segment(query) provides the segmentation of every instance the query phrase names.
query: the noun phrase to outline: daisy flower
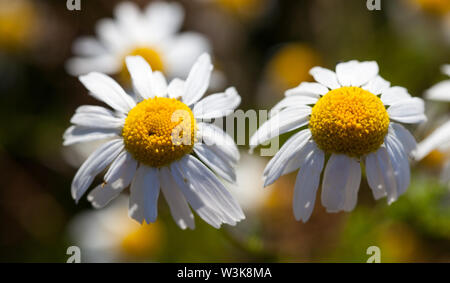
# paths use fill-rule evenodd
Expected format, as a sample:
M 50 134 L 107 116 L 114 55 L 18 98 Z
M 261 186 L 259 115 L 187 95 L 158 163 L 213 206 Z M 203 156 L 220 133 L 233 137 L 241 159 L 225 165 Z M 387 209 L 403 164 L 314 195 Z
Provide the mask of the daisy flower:
M 153 71 L 161 71 L 171 78 L 185 76 L 197 57 L 204 52 L 208 52 L 210 48 L 208 40 L 200 34 L 192 32 L 177 33 L 181 27 L 184 17 L 183 7 L 176 3 L 154 2 L 150 4 L 142 12 L 136 4 L 129 2 L 123 2 L 116 7 L 114 11 L 115 19 L 101 19 L 96 26 L 97 38 L 90 36 L 80 38 L 73 44 L 73 50 L 77 57 L 70 59 L 67 64 L 67 71 L 74 75 L 81 75 L 94 71 L 110 74 L 117 74 L 125 80 L 129 77 L 126 67 L 125 60 L 126 56 L 142 56 L 152 67 Z
M 289 138 L 267 165 L 264 172 L 265 186 L 270 185 L 282 175 L 292 172 L 300 168 L 296 180 L 293 204 L 294 213 L 297 220 L 307 221 L 311 215 L 323 169 L 321 200 L 328 212 L 351 211 L 355 207 L 361 179 L 361 163 L 364 164 L 368 182 L 376 200 L 386 195 L 389 204 L 395 201 L 408 187 L 410 180 L 410 173 L 408 156 L 416 146 L 415 138 L 399 123 L 416 124 L 426 120 L 423 100 L 411 96 L 404 87 L 391 87 L 389 83 L 378 75 L 379 68 L 376 62 L 366 62 L 350 61 L 336 65 L 336 72 L 319 67 L 311 68 L 310 73 L 317 82 L 310 83 L 304 82 L 297 87 L 286 91 L 286 97 L 271 110 L 270 117 L 257 131 L 250 140 L 251 149 L 279 135 L 296 130 L 300 130 Z
M 70 121 L 74 124 L 64 133 L 64 145 L 103 139 L 110 139 L 93 152 L 81 166 L 75 176 L 71 188 L 72 196 L 77 202 L 89 188 L 96 176 L 109 166 L 104 178 L 104 182 L 92 190 L 87 199 L 97 208 L 103 207 L 130 184 L 129 216 L 139 222 L 154 222 L 157 217 L 157 202 L 161 190 L 170 208 L 173 218 L 182 229 L 194 227 L 194 218 L 188 203 L 204 221 L 217 228 L 223 223 L 234 225 L 244 218 L 241 208 L 216 175 L 232 183 L 237 178 L 233 169 L 239 158 L 239 153 L 236 145 L 230 136 L 217 127 L 200 119 L 221 118 L 234 110 L 240 103 L 241 99 L 235 88 L 229 88 L 223 93 L 213 94 L 201 99 L 208 87 L 213 66 L 209 55 L 204 53 L 193 66 L 186 80 L 175 79 L 167 86 L 165 79 L 159 72 L 152 72 L 151 68 L 143 58 L 138 56 L 127 57 L 126 62 L 137 97 L 133 99 L 112 78 L 100 73 L 92 73 L 80 77 L 80 81 L 90 92 L 93 97 L 109 105 L 113 110 L 98 106 L 80 106 Z
M 437 149 L 438 151 L 443 153 L 447 156 L 449 156 L 450 150 L 450 120 L 441 125 L 426 138 L 418 144 L 417 149 L 414 154 L 415 160 L 421 160 L 433 151 Z M 425 97 L 430 100 L 442 102 L 450 102 L 450 79 L 438 83 L 426 91 Z M 446 157 L 447 160 L 444 165 L 444 169 L 442 175 L 442 181 L 446 182 L 450 182 L 450 157 Z M 446 65 L 442 66 L 442 72 L 448 76 L 450 76 L 450 65 Z

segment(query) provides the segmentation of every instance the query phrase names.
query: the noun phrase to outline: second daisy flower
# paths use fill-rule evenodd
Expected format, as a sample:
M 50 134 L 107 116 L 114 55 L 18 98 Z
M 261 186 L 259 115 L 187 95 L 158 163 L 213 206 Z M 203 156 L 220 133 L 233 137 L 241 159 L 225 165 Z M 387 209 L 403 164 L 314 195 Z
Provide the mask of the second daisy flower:
M 404 87 L 391 87 L 390 83 L 378 75 L 379 69 L 377 62 L 366 62 L 350 61 L 336 65 L 336 72 L 320 67 L 315 67 L 309 71 L 317 82 L 311 83 L 304 82 L 297 87 L 286 91 L 286 97 L 271 110 L 270 119 L 262 125 L 250 140 L 251 149 L 279 135 L 296 130 L 300 130 L 290 137 L 268 164 L 264 172 L 265 186 L 270 185 L 282 175 L 292 172 L 300 168 L 296 180 L 293 204 L 294 213 L 297 220 L 307 221 L 312 212 L 323 169 L 321 200 L 328 212 L 351 211 L 355 207 L 361 179 L 361 161 L 365 166 L 367 180 L 376 200 L 386 195 L 390 204 L 406 191 L 410 181 L 409 156 L 416 146 L 415 138 L 399 123 L 414 124 L 426 121 L 423 100 L 411 96 Z

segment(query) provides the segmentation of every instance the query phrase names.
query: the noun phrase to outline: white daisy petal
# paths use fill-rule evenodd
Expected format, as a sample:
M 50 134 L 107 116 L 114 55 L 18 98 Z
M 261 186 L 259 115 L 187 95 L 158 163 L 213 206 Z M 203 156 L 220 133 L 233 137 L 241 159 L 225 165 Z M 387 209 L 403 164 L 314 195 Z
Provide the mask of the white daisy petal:
M 424 100 L 415 97 L 408 100 L 404 100 L 393 104 L 387 109 L 390 119 L 400 122 L 405 123 L 409 123 L 413 124 L 425 122 L 427 118 L 424 113 Z
M 72 183 L 71 190 L 72 196 L 77 202 L 90 186 L 97 174 L 104 170 L 118 155 L 122 151 L 124 147 L 122 139 L 115 139 L 102 145 L 89 156 L 87 160 L 83 163 L 77 172 L 74 178 Z
M 230 87 L 223 93 L 218 93 L 210 95 L 204 98 L 195 104 L 193 110 L 194 116 L 198 119 L 207 119 L 218 118 L 226 116 L 233 112 L 239 105 L 241 101 L 241 97 L 239 95 L 237 91 L 234 87 Z
M 353 179 L 354 175 L 356 175 L 355 171 L 356 165 L 359 166 L 359 164 L 355 159 L 342 154 L 332 154 L 326 166 L 323 179 L 321 199 L 323 206 L 327 208 L 327 212 L 338 212 L 343 209 L 346 203 L 347 189 L 347 185 L 351 186 L 350 190 L 353 190 L 354 184 L 356 184 Z
M 114 161 L 106 173 L 104 177 L 104 182 L 107 184 L 114 183 L 118 180 L 122 178 L 123 179 L 125 175 L 130 175 L 126 172 L 132 171 L 136 171 L 137 163 L 131 154 L 127 151 L 123 151 Z
M 167 90 L 169 98 L 177 98 L 177 99 L 182 97 L 185 91 L 185 83 L 183 80 L 179 79 L 175 78 L 177 79 L 172 80 L 169 85 Z
M 172 216 L 174 220 L 177 224 L 183 230 L 187 228 L 194 229 L 195 227 L 194 216 L 191 211 L 185 198 L 181 192 L 178 186 L 173 179 L 172 175 L 168 167 L 163 167 L 159 169 L 159 173 L 161 185 L 161 190 L 168 204 Z
M 385 143 L 390 159 L 393 170 L 394 177 L 395 177 L 398 196 L 402 195 L 406 191 L 409 186 L 410 182 L 410 170 L 408 156 L 405 151 L 403 146 L 393 133 L 388 133 L 385 139 Z
M 193 32 L 184 32 L 168 40 L 163 43 L 162 49 L 166 51 L 163 58 L 168 70 L 172 75 L 172 77 L 179 77 L 184 78 L 189 72 L 196 59 L 205 52 L 210 52 L 211 48 L 207 39 L 201 34 Z
M 114 9 L 114 13 L 118 26 L 127 38 L 137 41 L 144 41 L 145 39 L 143 35 L 142 28 L 143 30 L 143 24 L 141 20 L 141 13 L 139 7 L 135 3 L 131 2 L 120 2 Z
M 155 96 L 162 97 L 166 97 L 167 95 L 168 88 L 166 79 L 162 72 L 158 71 L 154 71 L 156 72 L 153 72 L 152 81 L 153 91 Z
M 283 171 L 282 175 L 285 175 L 293 172 L 299 169 L 302 165 L 306 156 L 316 149 L 317 147 L 316 143 L 312 140 L 310 140 L 301 150 L 297 151 L 293 157 L 288 161 Z
M 212 150 L 217 154 L 221 155 L 224 158 L 231 161 L 232 163 L 236 163 L 240 157 L 239 151 L 233 139 L 228 134 L 218 127 L 212 124 L 203 123 L 199 122 L 201 123 L 197 123 L 199 139 L 200 139 Z
M 328 69 L 320 67 L 315 67 L 311 69 L 309 73 L 313 76 L 316 81 L 325 86 L 331 89 L 336 89 L 341 87 L 341 86 L 338 81 L 336 73 Z
M 294 108 L 288 108 L 278 113 L 265 122 L 261 126 L 253 135 L 250 139 L 250 148 L 252 149 L 261 144 L 273 138 L 285 133 L 299 128 L 308 124 L 311 112 L 311 108 L 300 109 Z
M 213 207 L 208 206 L 203 199 L 202 200 L 190 183 L 187 183 L 178 166 L 178 162 L 173 162 L 170 167 L 171 172 L 174 180 L 187 200 L 191 206 L 202 219 L 209 224 L 218 230 L 223 222 L 221 218 L 220 213 Z
M 122 190 L 118 190 L 111 188 L 111 186 L 98 185 L 97 187 L 96 187 L 89 193 L 87 198 L 91 203 L 94 208 L 99 209 L 103 208 L 113 200 L 118 197 Z
M 126 113 L 133 108 L 136 104 L 131 97 L 127 94 L 125 92 L 120 85 L 111 78 L 103 74 L 95 72 L 93 72 L 86 75 L 78 77 L 85 87 L 90 91 L 91 95 L 97 99 L 102 101 L 110 106 L 116 110 L 121 112 Z
M 282 110 L 283 110 L 287 108 L 297 108 L 310 107 L 307 105 L 311 105 L 315 104 L 318 100 L 318 98 L 309 96 L 303 96 L 293 95 L 284 98 L 271 109 L 269 113 L 269 117 L 271 117 Z
M 143 99 L 146 99 L 154 97 L 155 93 L 152 87 L 153 74 L 151 67 L 147 62 L 147 61 L 140 56 L 126 56 L 126 62 L 127 68 L 131 76 L 134 89 Z
M 329 89 L 321 84 L 317 83 L 304 82 L 295 88 L 291 89 L 290 89 L 285 92 L 285 96 L 297 95 L 304 96 L 308 96 L 313 97 L 318 99 L 321 95 L 324 95 L 329 92 Z
M 120 156 L 116 158 L 114 162 L 111 166 L 109 170 L 113 170 L 116 172 L 108 174 L 108 172 L 105 176 L 105 183 L 98 186 L 88 194 L 88 201 L 90 201 L 94 208 L 102 208 L 107 205 L 110 201 L 114 199 L 130 184 L 132 180 L 135 175 L 137 167 L 137 162 L 133 158 L 129 159 L 129 152 L 123 151 L 120 155 L 126 154 L 127 156 L 123 162 L 118 161 Z M 119 176 L 115 177 L 110 174 Z M 108 175 L 112 177 L 106 177 Z
M 207 200 L 212 205 L 218 209 L 222 214 L 224 222 L 228 224 L 233 225 L 237 222 L 245 218 L 241 208 L 234 198 L 224 186 L 210 170 L 192 155 L 187 155 L 179 162 L 185 173 L 185 178 L 191 182 L 192 182 L 193 186 L 202 199 Z
M 94 56 L 102 54 L 106 52 L 106 50 L 104 46 L 94 37 L 90 36 L 83 36 L 78 38 L 77 38 L 74 42 L 72 46 L 72 50 L 74 54 L 77 54 L 83 56 Z
M 407 89 L 402 87 L 395 86 L 390 88 L 389 88 L 382 92 L 381 97 L 380 97 L 384 105 L 391 105 L 402 101 L 411 99 L 411 95 L 409 94 Z
M 425 96 L 426 99 L 432 100 L 445 101 L 449 102 L 450 100 L 450 80 L 446 80 L 439 83 L 438 83 L 426 91 Z
M 375 201 L 387 195 L 386 188 L 384 181 L 383 174 L 379 165 L 377 156 L 376 151 L 367 155 L 365 159 L 366 175 L 369 186 L 371 188 Z
M 71 119 L 70 122 L 78 126 L 88 127 L 93 128 L 99 128 L 120 129 L 124 123 L 124 119 L 116 117 L 113 112 L 103 107 L 97 106 L 84 105 L 79 107 L 74 115 Z
M 391 121 L 390 126 L 392 128 L 392 132 L 400 142 L 403 146 L 407 154 L 411 154 L 417 147 L 417 144 L 415 139 L 411 133 L 405 128 L 400 124 Z
M 79 106 L 76 110 L 75 113 L 80 114 L 94 114 L 98 115 L 115 117 L 114 112 L 106 108 L 101 106 L 91 105 L 81 105 L 83 106 Z
M 184 11 L 181 5 L 177 3 L 155 2 L 149 5 L 148 5 L 145 11 L 145 14 L 147 21 L 148 30 L 152 30 L 155 34 L 151 36 L 155 40 L 162 39 L 172 35 L 178 31 L 181 27 L 182 23 L 184 19 Z
M 341 63 L 336 66 L 336 73 L 339 83 L 343 86 L 361 86 L 367 83 L 378 75 L 379 69 L 378 65 L 375 61 L 359 62 L 354 60 L 347 62 Z
M 381 174 L 382 184 L 381 184 L 386 192 L 388 200 L 388 204 L 390 204 L 397 200 L 398 194 L 397 184 L 395 179 L 394 170 L 392 167 L 388 152 L 385 146 L 381 146 L 379 150 L 375 152 L 376 159 L 380 174 Z M 370 172 L 367 173 L 370 174 Z
M 96 31 L 98 35 L 104 46 L 108 47 L 114 51 L 121 51 L 124 47 L 124 42 L 123 40 L 124 36 L 115 22 L 111 19 L 102 19 L 97 22 L 96 27 Z
M 158 173 L 156 168 L 152 168 L 141 164 L 137 170 L 133 181 L 132 182 L 130 190 L 129 211 L 129 216 L 137 221 L 141 224 L 144 220 L 148 223 L 156 222 L 157 216 L 157 203 L 159 195 L 160 183 Z
M 349 172 L 349 175 L 347 183 L 345 190 L 345 201 L 343 206 L 341 209 L 348 212 L 352 211 L 355 207 L 357 203 L 358 193 L 361 181 L 361 168 L 360 164 L 357 160 L 353 159 L 351 159 L 351 164 Z
M 95 71 L 110 74 L 114 73 L 120 70 L 120 65 L 117 61 L 115 57 L 105 53 L 97 56 L 87 57 L 77 57 L 69 59 L 65 64 L 65 67 L 68 73 L 74 76 L 84 75 L 90 72 Z
M 136 173 L 138 164 L 136 160 L 132 159 L 127 159 L 127 160 L 124 164 L 120 169 L 120 177 L 108 185 L 113 189 L 116 190 L 122 190 L 130 185 Z
M 315 149 L 309 152 L 303 161 L 301 170 L 298 172 L 295 185 L 293 201 L 293 208 L 295 217 L 297 221 L 303 221 L 304 223 L 308 221 L 313 211 L 318 187 L 319 187 L 321 173 L 323 168 L 325 156 L 323 152 L 315 146 Z
M 209 55 L 205 53 L 199 57 L 197 61 L 192 68 L 189 74 L 185 84 L 185 92 L 182 98 L 184 103 L 188 105 L 191 105 L 197 102 L 205 93 L 208 88 L 211 74 L 213 67 L 211 63 L 211 59 Z
M 416 152 L 414 152 L 414 156 L 416 160 L 420 160 L 427 156 L 430 152 L 438 148 L 443 144 L 450 141 L 450 121 L 448 121 L 442 125 L 431 134 L 418 144 Z
M 376 76 L 376 77 L 363 86 L 361 87 L 364 89 L 372 93 L 373 94 L 378 95 L 383 93 L 389 89 L 391 85 L 390 82 L 387 81 L 380 76 Z
M 197 143 L 194 147 L 194 151 L 199 158 L 203 162 L 220 177 L 231 183 L 236 183 L 236 175 L 234 169 L 232 165 L 228 160 L 223 158 L 214 151 L 210 149 L 206 144 Z
M 63 141 L 64 139 L 63 145 L 65 146 L 72 145 L 77 143 L 86 142 L 111 138 L 118 137 L 120 136 L 121 130 L 117 128 L 97 128 L 77 126 L 70 126 L 65 132 L 63 136 Z
M 311 133 L 309 129 L 305 129 L 297 133 L 288 139 L 285 143 L 270 161 L 267 165 L 265 169 L 263 174 L 264 178 L 264 187 L 268 186 L 272 184 L 280 177 L 291 160 L 299 151 L 301 151 L 311 138 Z

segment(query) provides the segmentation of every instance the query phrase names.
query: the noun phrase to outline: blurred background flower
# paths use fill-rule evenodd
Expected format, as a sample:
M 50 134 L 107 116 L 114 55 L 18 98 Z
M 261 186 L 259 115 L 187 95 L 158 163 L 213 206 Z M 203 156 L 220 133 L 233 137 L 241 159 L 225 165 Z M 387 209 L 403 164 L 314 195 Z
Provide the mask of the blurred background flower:
M 423 135 L 423 140 L 419 143 L 416 151 L 415 152 L 415 159 L 433 171 L 440 171 L 441 180 L 444 184 L 448 183 L 450 188 L 450 116 L 448 112 L 448 102 L 450 102 L 450 80 L 447 79 L 436 84 L 425 91 L 425 98 L 429 100 L 428 110 L 430 118 L 428 123 L 420 127 L 418 132 Z M 441 69 L 446 76 L 450 76 L 450 65 L 443 65 Z
M 209 52 L 210 48 L 208 40 L 199 33 L 191 32 L 178 33 L 184 19 L 185 12 L 182 6 L 177 3 L 161 2 L 151 3 L 141 10 L 139 6 L 132 2 L 123 2 L 114 7 L 114 19 L 100 19 L 95 25 L 97 37 L 87 36 L 78 38 L 73 45 L 73 52 L 78 56 L 67 61 L 67 71 L 74 75 L 81 75 L 94 71 L 109 74 L 118 74 L 119 79 L 124 82 L 129 81 L 129 74 L 125 64 L 125 56 L 141 56 L 151 65 L 153 71 L 161 71 L 171 79 L 175 77 L 185 78 L 196 59 L 204 52 Z
M 412 173 L 412 184 L 407 193 L 390 206 L 373 200 L 367 182 L 362 181 L 356 209 L 351 213 L 327 214 L 321 205 L 317 205 L 309 222 L 304 224 L 295 221 L 292 211 L 292 197 L 295 174 L 284 176 L 271 187 L 262 189 L 261 171 L 270 158 L 246 155 L 247 147 L 241 147 L 242 162 L 237 172 L 241 185 L 232 190 L 243 206 L 247 219 L 236 226 L 217 230 L 199 220 L 194 231 L 183 231 L 175 225 L 163 200 L 160 204 L 160 218 L 155 226 L 134 227 L 128 224 L 125 212 L 114 218 L 120 225 L 119 232 L 109 231 L 107 217 L 92 208 L 86 199 L 76 205 L 70 197 L 70 184 L 77 166 L 83 160 L 61 146 L 63 133 L 76 107 L 82 104 L 96 104 L 75 77 L 66 73 L 65 62 L 76 55 L 72 51 L 72 45 L 79 37 L 95 35 L 97 22 L 101 19 L 115 17 L 114 9 L 122 0 L 82 1 L 82 11 L 68 11 L 65 1 L 39 0 L 0 0 L 0 173 L 4 182 L 0 194 L 0 261 L 65 262 L 67 247 L 74 245 L 86 245 L 87 240 L 102 239 L 116 252 L 109 256 L 82 248 L 82 258 L 103 261 L 168 261 L 172 262 L 277 261 L 334 261 L 366 262 L 366 249 L 373 244 L 381 248 L 382 261 L 450 261 L 450 199 L 447 187 L 439 182 L 439 171 L 420 163 Z M 420 96 L 433 85 L 448 78 L 440 73 L 440 66 L 450 62 L 450 21 L 447 13 L 424 10 L 418 0 L 382 1 L 382 11 L 369 11 L 362 0 L 303 0 L 231 1 L 227 9 L 223 0 L 167 0 L 180 5 L 186 13 L 178 32 L 197 32 L 209 41 L 215 63 L 221 71 L 219 78 L 236 87 L 242 97 L 241 109 L 270 109 L 289 86 L 310 79 L 307 72 L 313 64 L 332 69 L 339 62 L 352 59 L 377 61 L 382 66 L 380 75 L 389 79 L 393 85 L 404 85 L 413 96 Z M 449 103 L 434 102 L 436 116 L 440 119 L 448 111 Z M 12 9 L 22 4 L 24 13 L 8 23 Z M 142 12 L 153 0 L 131 0 Z M 82 221 L 90 227 L 72 234 L 74 227 Z M 419 140 L 431 132 L 418 129 L 417 136 Z M 120 204 L 112 202 L 107 213 L 119 209 Z M 88 153 L 97 147 L 94 143 L 91 148 L 80 149 Z M 143 253 L 136 253 L 135 246 L 141 246 Z M 280 145 L 289 137 L 281 136 Z M 445 0 L 428 0 L 447 4 Z M 446 11 L 444 5 L 437 10 Z
M 38 24 L 38 16 L 36 12 L 36 6 L 32 1 L 22 0 L 15 1 L 13 2 L 5 0 L 0 0 L 0 45 L 2 48 L 14 50 L 25 48 L 30 46 L 36 39 L 39 35 L 35 34 L 36 28 L 36 24 Z
M 101 262 L 150 261 L 157 256 L 164 246 L 164 226 L 160 221 L 156 222 L 151 225 L 145 223 L 141 225 L 135 221 L 128 217 L 128 200 L 124 197 L 120 197 L 104 210 L 84 212 L 80 214 L 72 220 L 69 226 L 69 236 L 75 242 L 82 252 L 82 262 Z

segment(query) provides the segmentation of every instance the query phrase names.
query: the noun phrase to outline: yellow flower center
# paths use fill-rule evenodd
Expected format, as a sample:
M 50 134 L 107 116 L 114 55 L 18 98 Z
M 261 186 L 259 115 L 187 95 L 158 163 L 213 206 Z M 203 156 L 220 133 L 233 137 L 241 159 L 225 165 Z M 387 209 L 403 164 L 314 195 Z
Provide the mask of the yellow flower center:
M 164 72 L 164 63 L 159 52 L 155 49 L 147 47 L 137 47 L 123 57 L 122 64 L 122 68 L 119 76 L 122 82 L 130 82 L 130 75 L 126 66 L 125 60 L 126 56 L 140 56 L 147 61 L 147 62 L 151 67 L 153 71 L 159 71 Z
M 279 87 L 283 89 L 296 87 L 299 84 L 304 81 L 311 81 L 312 78 L 308 71 L 315 66 L 320 65 L 321 58 L 315 50 L 306 45 L 298 43 L 292 43 L 281 48 L 273 57 L 269 65 L 269 75 L 275 82 L 279 84 Z
M 443 165 L 446 160 L 446 158 L 445 154 L 438 150 L 433 150 L 424 158 L 420 161 L 420 163 L 428 167 L 430 167 L 434 169 L 440 169 Z
M 162 233 L 163 231 L 161 223 L 157 222 L 150 224 L 143 223 L 142 225 L 136 223 L 136 225 L 132 225 L 132 227 L 124 227 L 124 229 L 128 228 L 127 234 L 123 238 L 120 244 L 120 248 L 125 255 L 132 258 L 143 258 L 156 253 L 159 249 L 163 240 Z
M 413 2 L 416 2 L 421 8 L 427 12 L 438 15 L 442 15 L 444 16 L 450 12 L 450 1 L 446 0 L 413 0 Z
M 33 36 L 35 31 L 32 29 L 37 25 L 36 9 L 32 2 L 23 0 L 10 1 L 4 0 L 0 0 L 0 46 L 13 50 L 17 48 L 27 47 L 34 40 Z
M 266 5 L 268 1 L 266 0 L 216 0 L 217 4 L 223 9 L 227 12 L 231 13 L 237 16 L 247 18 L 251 18 L 259 15 L 263 12 Z
M 187 105 L 176 99 L 172 98 L 155 97 L 142 101 L 129 112 L 122 131 L 125 147 L 134 157 L 138 161 L 152 167 L 163 167 L 181 158 L 192 151 L 195 140 L 196 126 L 193 113 Z
M 312 109 L 309 127 L 311 131 L 313 139 L 322 150 L 329 153 L 340 153 L 355 157 L 359 157 L 377 150 L 383 143 L 388 130 L 389 122 L 389 116 L 385 107 L 379 97 L 359 87 L 343 87 L 338 89 L 332 90 L 322 97 Z

